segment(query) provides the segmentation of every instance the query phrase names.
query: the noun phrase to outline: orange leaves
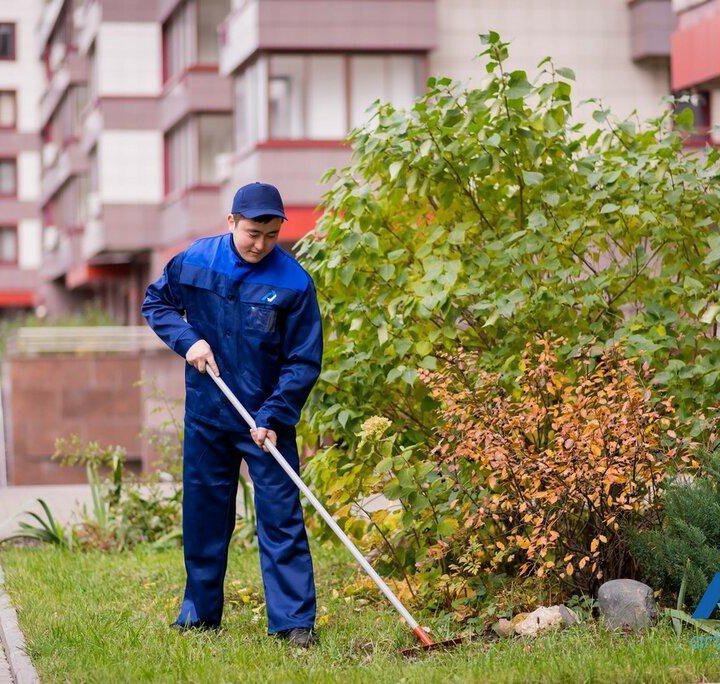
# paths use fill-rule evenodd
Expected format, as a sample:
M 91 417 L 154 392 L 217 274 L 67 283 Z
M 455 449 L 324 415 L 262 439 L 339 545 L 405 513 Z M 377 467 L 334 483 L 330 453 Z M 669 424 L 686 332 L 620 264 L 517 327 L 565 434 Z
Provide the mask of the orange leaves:
M 434 452 L 445 463 L 473 463 L 481 475 L 485 518 L 495 521 L 493 545 L 516 555 L 516 571 L 541 576 L 550 571 L 580 587 L 589 587 L 602 575 L 612 575 L 611 563 L 620 570 L 628 549 L 621 537 L 623 526 L 657 507 L 656 489 L 673 471 L 692 469 L 694 465 L 676 431 L 672 398 L 655 399 L 649 385 L 653 369 L 634 358 L 625 358 L 619 346 L 608 348 L 599 359 L 582 354 L 570 360 L 559 359 L 557 351 L 564 341 L 541 338 L 527 345 L 518 364 L 520 375 L 513 390 L 507 390 L 500 376 L 483 370 L 478 354 L 462 351 L 448 358 L 439 370 L 421 376 L 441 405 L 439 437 L 443 448 Z M 499 553 L 487 570 L 507 569 L 507 554 Z

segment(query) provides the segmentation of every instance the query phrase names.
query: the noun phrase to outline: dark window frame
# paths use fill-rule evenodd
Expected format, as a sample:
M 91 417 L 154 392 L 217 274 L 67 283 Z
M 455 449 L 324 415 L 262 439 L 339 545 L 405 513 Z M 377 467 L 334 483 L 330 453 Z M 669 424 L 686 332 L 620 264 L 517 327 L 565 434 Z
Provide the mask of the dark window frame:
M 712 107 L 711 94 L 710 90 L 699 89 L 697 90 L 692 89 L 673 93 L 674 97 L 678 98 L 686 95 L 691 96 L 695 95 L 702 98 L 702 102 L 699 106 L 686 102 L 675 103 L 674 108 L 674 112 L 676 115 L 686 108 L 692 108 L 694 112 L 699 112 L 701 116 L 695 116 L 694 127 L 692 131 L 686 132 L 682 132 L 683 142 L 686 147 L 704 147 L 707 143 L 711 142 L 712 118 Z
M 4 193 L 0 191 L 0 198 L 9 199 L 7 198 L 16 199 L 18 196 L 18 166 L 16 157 L 0 157 L 0 163 L 7 162 L 11 162 L 14 167 L 14 172 L 15 184 L 14 189 L 12 193 Z
M 5 260 L 0 257 L 0 267 L 17 267 L 19 263 L 19 239 L 18 235 L 19 231 L 17 223 L 0 223 L 0 231 L 5 230 L 12 231 L 14 234 L 15 249 L 14 247 L 15 256 L 14 260 Z
M 12 54 L 8 56 L 4 56 L 0 55 L 0 61 L 16 61 L 17 57 L 17 34 L 16 23 L 12 22 L 0 22 L 0 30 L 4 27 L 10 27 L 12 32 Z
M 0 96 L 10 94 L 13 98 L 13 123 L 10 125 L 2 125 L 0 122 L 0 130 L 17 130 L 18 111 L 17 94 L 17 90 L 9 89 L 0 89 Z

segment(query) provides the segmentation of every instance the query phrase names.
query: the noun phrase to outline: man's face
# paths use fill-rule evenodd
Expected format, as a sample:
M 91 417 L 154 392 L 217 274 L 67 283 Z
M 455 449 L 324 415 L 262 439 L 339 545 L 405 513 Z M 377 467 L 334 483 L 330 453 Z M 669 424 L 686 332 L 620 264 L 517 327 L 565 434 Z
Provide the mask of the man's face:
M 263 259 L 272 249 L 277 241 L 282 221 L 280 217 L 273 218 L 269 223 L 261 223 L 245 218 L 239 220 L 236 224 L 232 214 L 228 214 L 228 226 L 233 235 L 233 239 L 235 246 L 242 258 L 251 263 L 256 263 Z

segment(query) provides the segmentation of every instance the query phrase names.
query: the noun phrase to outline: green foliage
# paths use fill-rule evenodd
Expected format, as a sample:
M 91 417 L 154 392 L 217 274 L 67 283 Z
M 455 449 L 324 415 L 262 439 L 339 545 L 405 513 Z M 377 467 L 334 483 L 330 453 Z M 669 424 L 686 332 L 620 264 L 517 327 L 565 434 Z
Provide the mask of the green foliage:
M 716 336 L 720 306 L 720 238 L 717 234 L 719 151 L 711 148 L 703 156 L 683 154 L 681 137 L 672 130 L 669 111 L 643 123 L 618 120 L 596 102 L 595 128 L 572 121 L 570 73 L 543 59 L 535 76 L 506 68 L 507 46 L 493 33 L 483 37 L 486 47 L 481 54 L 489 76 L 479 88 L 467 89 L 448 78 L 430 78 L 426 93 L 406 112 L 378 102 L 369 125 L 351 132 L 352 165 L 325 175 L 335 183 L 322 200 L 325 212 L 315 231 L 304 239 L 298 251 L 321 292 L 326 331 L 324 370 L 307 412 L 317 435 L 330 431 L 342 439 L 348 462 L 353 462 L 359 426 L 367 415 L 387 415 L 408 444 L 432 438 L 434 403 L 417 381 L 417 368 L 434 369 L 438 353 L 456 350 L 459 345 L 480 352 L 487 370 L 499 370 L 511 382 L 525 341 L 549 331 L 569 339 L 569 352 L 594 339 L 598 348 L 623 339 L 630 354 L 638 354 L 660 371 L 656 381 L 677 396 L 682 417 L 712 400 L 720 388 L 720 341 Z
M 124 474 L 125 450 L 118 446 L 102 446 L 95 442 L 83 443 L 77 435 L 56 439 L 56 449 L 53 457 L 65 465 L 85 464 L 91 492 L 92 506 L 90 513 L 83 505 L 81 523 L 72 530 L 79 547 L 118 551 L 129 548 L 141 543 L 152 543 L 158 546 L 179 542 L 180 536 L 181 490 L 177 485 L 163 484 L 148 478 L 144 480 Z M 109 476 L 105 477 L 100 473 L 103 467 L 109 467 Z
M 3 539 L 3 543 L 14 540 L 31 540 L 54 545 L 66 549 L 72 548 L 74 539 L 72 533 L 55 518 L 45 500 L 39 498 L 35 499 L 43 509 L 44 517 L 33 511 L 25 511 L 20 515 L 26 515 L 35 520 L 37 524 L 19 520 L 18 527 L 18 532 Z
M 634 536 L 632 550 L 644 575 L 653 587 L 662 589 L 669 594 L 680 594 L 684 583 L 683 598 L 687 598 L 687 605 L 694 606 L 701 597 L 715 573 L 720 569 L 720 455 L 711 454 L 706 456 L 706 462 L 700 475 L 692 480 L 679 480 L 666 491 L 664 503 L 664 519 L 661 527 Z
M 592 125 L 573 121 L 571 70 L 555 68 L 549 57 L 540 62 L 536 75 L 507 68 L 508 47 L 495 32 L 482 36 L 486 80 L 471 90 L 448 78 L 429 78 L 426 93 L 407 111 L 376 102 L 369 124 L 349 134 L 354 153 L 349 167 L 329 171 L 323 180 L 334 183 L 323 199 L 324 214 L 315 231 L 303 240 L 297 252 L 318 285 L 325 324 L 325 352 L 322 376 L 309 402 L 307 440 L 323 445 L 307 468 L 308 477 L 355 537 L 381 551 L 385 567 L 415 590 L 417 569 L 439 603 L 466 614 L 493 581 L 477 558 L 509 551 L 485 545 L 493 536 L 492 521 L 462 541 L 467 553 L 445 558 L 447 541 L 461 525 L 469 507 L 482 505 L 483 484 L 470 463 L 444 464 L 429 456 L 439 428 L 439 405 L 418 377 L 461 348 L 478 355 L 478 367 L 497 374 L 509 397 L 518 392 L 522 350 L 529 340 L 549 335 L 567 340 L 559 355 L 559 373 L 587 348 L 592 359 L 617 344 L 656 373 L 652 379 L 660 394 L 671 397 L 687 440 L 713 427 L 698 411 L 711 405 L 720 389 L 719 289 L 720 239 L 717 232 L 720 198 L 714 188 L 720 175 L 720 151 L 708 148 L 702 155 L 686 155 L 669 110 L 648 121 L 620 120 L 595 100 Z M 362 515 L 365 497 L 381 491 L 401 508 Z M 368 440 L 367 416 L 387 418 L 394 436 Z

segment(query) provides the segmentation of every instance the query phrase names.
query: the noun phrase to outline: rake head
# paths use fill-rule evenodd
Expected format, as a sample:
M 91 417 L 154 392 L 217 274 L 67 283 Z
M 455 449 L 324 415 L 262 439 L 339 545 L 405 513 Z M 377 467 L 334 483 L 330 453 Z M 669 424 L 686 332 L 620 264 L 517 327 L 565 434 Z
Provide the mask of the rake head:
M 413 629 L 413 632 L 420 642 L 420 645 L 401 650 L 401 654 L 406 657 L 414 657 L 428 651 L 443 650 L 447 650 L 455 647 L 466 640 L 463 637 L 451 639 L 438 642 L 433 641 L 427 633 L 419 626 Z

